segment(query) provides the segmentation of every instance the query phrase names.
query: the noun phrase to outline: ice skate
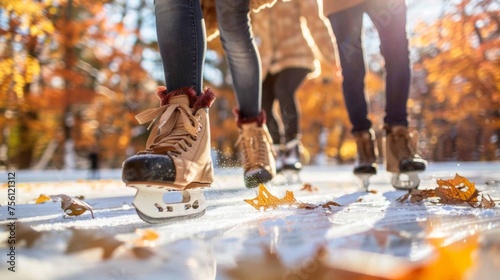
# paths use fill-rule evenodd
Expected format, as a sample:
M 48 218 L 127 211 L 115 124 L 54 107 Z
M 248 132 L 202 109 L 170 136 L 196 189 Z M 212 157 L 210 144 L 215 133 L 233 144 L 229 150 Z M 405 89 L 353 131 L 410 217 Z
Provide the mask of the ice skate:
M 357 161 L 353 172 L 361 181 L 362 186 L 367 192 L 369 185 L 369 178 L 377 173 L 377 165 L 376 163 L 378 155 L 375 143 L 375 132 L 371 129 L 367 130 L 355 132 L 353 134 L 356 141 L 357 151 Z
M 416 143 L 405 126 L 385 126 L 386 133 L 385 154 L 387 171 L 393 173 L 391 183 L 395 189 L 406 190 L 417 188 L 420 182 L 418 174 L 426 169 L 427 162 L 418 155 L 416 151 Z
M 288 182 L 292 184 L 301 183 L 301 180 L 299 174 L 302 168 L 302 147 L 301 143 L 299 139 L 295 139 L 288 141 L 285 145 L 283 155 L 283 169 L 282 174 L 286 177 Z
M 238 111 L 236 109 L 234 112 L 236 116 L 238 126 L 240 131 L 240 135 L 235 145 L 239 150 L 241 154 L 244 172 L 244 180 L 246 188 L 253 188 L 272 180 L 276 173 L 276 167 L 275 156 L 272 150 L 272 140 L 265 124 L 265 115 L 263 111 L 256 117 L 251 119 L 241 118 Z
M 278 144 L 273 144 L 272 146 L 273 152 L 275 156 L 276 169 L 276 173 L 278 174 L 283 171 L 284 163 L 284 158 L 282 145 Z
M 159 87 L 156 92 L 161 101 L 160 108 L 146 110 L 135 117 L 141 124 L 150 122 L 151 132 L 147 141 L 146 149 L 127 159 L 123 164 L 122 179 L 128 187 L 136 188 L 137 192 L 133 203 L 140 218 L 149 223 L 156 224 L 186 218 L 198 217 L 203 215 L 207 206 L 203 192 L 200 188 L 209 187 L 213 180 L 212 160 L 210 154 L 210 130 L 208 110 L 215 98 L 214 94 L 207 88 L 201 96 L 197 96 L 194 90 L 190 88 L 184 88 L 168 93 L 165 87 Z

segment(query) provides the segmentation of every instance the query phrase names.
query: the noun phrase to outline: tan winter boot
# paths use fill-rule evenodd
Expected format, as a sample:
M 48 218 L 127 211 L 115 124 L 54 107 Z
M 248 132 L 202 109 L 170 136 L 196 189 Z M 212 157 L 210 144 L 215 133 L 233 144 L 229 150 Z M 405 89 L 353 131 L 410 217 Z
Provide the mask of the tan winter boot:
M 213 173 L 210 149 L 210 127 L 208 110 L 215 98 L 214 94 L 207 88 L 203 94 L 198 97 L 192 88 L 184 88 L 168 93 L 165 87 L 158 87 L 157 94 L 161 101 L 160 108 L 146 110 L 135 117 L 141 124 L 150 122 L 151 132 L 147 141 L 146 149 L 129 158 L 123 163 L 122 180 L 130 187 L 134 187 L 138 189 L 134 203 L 138 213 L 146 222 L 159 223 L 174 216 L 191 216 L 203 211 L 206 207 L 202 193 L 190 191 L 195 188 L 209 187 L 213 180 Z M 163 202 L 163 193 L 171 191 L 184 191 L 182 201 L 176 205 Z
M 265 113 L 261 112 L 257 117 L 249 119 L 241 118 L 238 110 L 233 110 L 237 119 L 237 123 L 240 130 L 240 135 L 235 145 L 238 147 L 241 154 L 244 171 L 244 180 L 247 188 L 252 188 L 269 181 L 276 175 L 276 167 L 275 156 L 272 149 L 272 139 L 265 124 Z
M 364 189 L 368 191 L 369 183 L 369 178 L 377 173 L 377 160 L 378 156 L 375 139 L 375 134 L 373 130 L 369 129 L 370 130 L 359 131 L 352 133 L 356 141 L 357 151 L 357 155 L 356 164 L 354 168 L 353 172 L 356 176 L 360 178 Z
M 386 136 L 385 151 L 386 167 L 387 171 L 394 173 L 392 181 L 393 186 L 398 189 L 406 189 L 417 188 L 420 182 L 417 173 L 422 172 L 426 169 L 427 163 L 421 156 L 417 154 L 416 141 L 413 141 L 412 137 L 405 126 L 399 125 L 393 126 L 387 125 L 385 126 Z M 401 179 L 401 174 L 407 175 Z
M 353 135 L 356 141 L 357 151 L 357 162 L 356 166 L 353 170 L 354 174 L 377 174 L 377 161 L 378 155 L 376 147 L 375 136 L 375 132 L 371 129 L 362 131 L 354 132 Z

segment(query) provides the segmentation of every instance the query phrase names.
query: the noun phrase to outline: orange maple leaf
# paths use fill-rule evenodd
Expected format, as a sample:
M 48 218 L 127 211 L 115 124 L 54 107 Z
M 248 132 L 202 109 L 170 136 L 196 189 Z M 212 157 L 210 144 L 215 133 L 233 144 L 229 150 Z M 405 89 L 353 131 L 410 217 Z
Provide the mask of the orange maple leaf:
M 456 174 L 454 179 L 444 180 L 438 179 L 436 183 L 440 186 L 435 190 L 437 196 L 440 198 L 440 202 L 444 204 L 460 204 L 465 202 L 472 206 L 478 202 L 478 198 L 479 194 L 478 190 L 475 188 L 475 184 L 471 182 L 466 178 Z
M 243 200 L 258 210 L 266 210 L 270 208 L 275 208 L 281 205 L 286 205 L 290 206 L 298 204 L 294 196 L 293 192 L 287 190 L 284 198 L 280 199 L 270 193 L 264 185 L 260 183 L 257 197 L 250 199 Z

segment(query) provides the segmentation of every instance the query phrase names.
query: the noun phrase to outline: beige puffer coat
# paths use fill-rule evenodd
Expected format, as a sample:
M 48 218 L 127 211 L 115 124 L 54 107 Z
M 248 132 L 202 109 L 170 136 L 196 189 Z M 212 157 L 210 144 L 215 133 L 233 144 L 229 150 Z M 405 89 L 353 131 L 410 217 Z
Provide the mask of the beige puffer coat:
M 253 13 L 251 17 L 253 30 L 255 36 L 255 40 L 259 48 L 262 64 L 262 77 L 265 78 L 268 73 L 274 74 L 288 67 L 299 67 L 313 70 L 315 57 L 329 65 L 335 65 L 335 47 L 333 34 L 326 19 L 320 15 L 320 13 L 317 0 L 299 0 L 283 1 L 279 0 L 272 8 L 262 10 L 258 13 Z M 313 43 L 319 52 L 316 57 L 305 37 L 301 25 L 301 21 L 304 22 L 311 36 Z
M 364 0 L 348 0 L 350 1 L 342 0 L 322 0 L 323 2 L 323 13 L 326 17 L 334 13 L 353 7 L 360 4 L 364 2 Z
M 201 0 L 201 5 L 206 27 L 207 36 L 210 40 L 216 37 L 218 33 L 218 29 L 216 15 L 215 0 Z M 278 0 L 250 0 L 250 7 L 252 11 L 257 12 L 266 7 L 271 7 Z

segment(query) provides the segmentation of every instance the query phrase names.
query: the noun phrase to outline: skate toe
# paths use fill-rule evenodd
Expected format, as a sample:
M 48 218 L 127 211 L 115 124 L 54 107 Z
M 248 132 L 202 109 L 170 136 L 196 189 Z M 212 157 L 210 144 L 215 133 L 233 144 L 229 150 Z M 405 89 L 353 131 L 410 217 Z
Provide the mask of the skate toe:
M 244 176 L 245 186 L 248 188 L 254 188 L 259 186 L 259 184 L 263 184 L 268 182 L 272 180 L 273 176 L 270 172 L 264 169 L 253 169 L 255 170 L 250 170 L 246 172 Z
M 426 168 L 427 163 L 423 160 L 402 160 L 400 163 L 400 170 L 401 172 L 420 171 L 424 171 Z
M 151 182 L 174 183 L 176 176 L 176 172 L 173 160 L 168 155 L 146 154 L 142 154 L 140 155 L 136 155 L 129 158 L 123 163 L 122 175 L 122 179 L 125 183 L 132 182 Z
M 377 169 L 375 165 L 362 165 L 355 167 L 353 173 L 356 174 L 375 174 L 377 173 Z

